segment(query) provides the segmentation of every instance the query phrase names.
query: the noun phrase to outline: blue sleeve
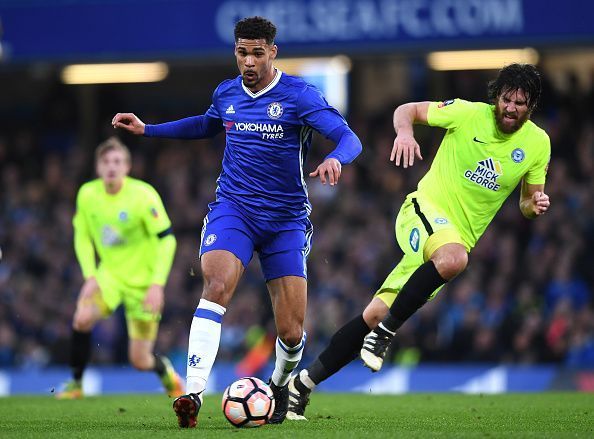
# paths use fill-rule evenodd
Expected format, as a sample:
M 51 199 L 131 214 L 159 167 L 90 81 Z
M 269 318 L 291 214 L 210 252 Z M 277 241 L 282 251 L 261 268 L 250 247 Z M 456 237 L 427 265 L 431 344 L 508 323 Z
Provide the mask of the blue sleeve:
M 346 125 L 342 125 L 331 132 L 328 138 L 337 144 L 336 148 L 328 155 L 327 155 L 325 159 L 334 158 L 344 165 L 352 162 L 362 151 L 362 143 L 356 134 Z
M 337 144 L 336 148 L 325 158 L 336 158 L 342 164 L 347 164 L 353 161 L 362 151 L 362 145 L 358 137 L 349 127 L 346 121 L 338 111 L 328 103 L 324 97 L 318 89 L 309 84 L 299 96 L 297 109 L 300 120 Z
M 195 116 L 165 123 L 152 125 L 150 124 L 145 125 L 145 131 L 144 136 L 149 137 L 171 138 L 190 139 L 196 139 L 212 137 L 224 129 L 223 128 L 221 119 L 212 117 L 208 112 L 204 115 Z
M 301 93 L 298 99 L 297 106 L 297 111 L 299 119 L 306 125 L 310 126 L 321 134 L 328 138 L 331 132 L 343 125 L 347 125 L 347 123 L 339 112 L 329 104 L 319 90 L 313 86 L 308 84 Z

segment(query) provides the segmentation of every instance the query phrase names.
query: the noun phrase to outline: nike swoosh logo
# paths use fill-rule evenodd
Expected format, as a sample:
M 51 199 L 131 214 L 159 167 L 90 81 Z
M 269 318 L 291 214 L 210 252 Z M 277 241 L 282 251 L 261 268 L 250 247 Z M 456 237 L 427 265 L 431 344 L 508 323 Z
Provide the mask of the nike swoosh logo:
M 478 143 L 487 144 L 487 142 L 484 142 L 478 139 L 477 139 L 476 135 L 473 139 L 473 141 Z

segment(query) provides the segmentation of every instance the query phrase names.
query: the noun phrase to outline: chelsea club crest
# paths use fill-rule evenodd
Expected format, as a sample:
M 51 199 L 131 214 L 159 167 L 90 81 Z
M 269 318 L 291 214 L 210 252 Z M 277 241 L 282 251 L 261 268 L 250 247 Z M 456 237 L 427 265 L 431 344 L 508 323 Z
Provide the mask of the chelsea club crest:
M 270 118 L 274 119 L 278 119 L 283 113 L 283 108 L 281 104 L 277 102 L 272 102 L 274 103 L 269 104 L 267 109 L 267 113 Z

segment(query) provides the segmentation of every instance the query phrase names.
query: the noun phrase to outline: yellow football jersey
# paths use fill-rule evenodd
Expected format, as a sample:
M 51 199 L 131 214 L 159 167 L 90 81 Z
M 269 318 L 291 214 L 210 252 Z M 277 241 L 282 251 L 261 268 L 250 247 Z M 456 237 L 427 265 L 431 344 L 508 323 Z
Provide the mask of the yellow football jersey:
M 73 220 L 75 231 L 75 246 L 85 279 L 96 274 L 97 266 L 95 259 L 91 257 L 92 253 L 86 250 L 90 241 L 100 259 L 99 263 L 102 269 L 107 269 L 113 277 L 129 286 L 148 286 L 151 281 L 158 258 L 156 254 L 158 235 L 170 229 L 171 223 L 161 199 L 155 189 L 147 183 L 126 176 L 123 186 L 117 194 L 107 194 L 102 180 L 96 179 L 84 184 L 78 191 L 76 213 Z
M 550 156 L 550 141 L 546 132 L 529 120 L 516 133 L 504 134 L 497 129 L 493 105 L 456 99 L 442 102 L 433 102 L 428 106 L 428 125 L 441 127 L 447 130 L 429 171 L 419 182 L 416 194 L 421 197 L 425 197 L 447 214 L 457 227 L 469 249 L 474 246 L 506 199 L 523 178 L 530 184 L 544 184 Z

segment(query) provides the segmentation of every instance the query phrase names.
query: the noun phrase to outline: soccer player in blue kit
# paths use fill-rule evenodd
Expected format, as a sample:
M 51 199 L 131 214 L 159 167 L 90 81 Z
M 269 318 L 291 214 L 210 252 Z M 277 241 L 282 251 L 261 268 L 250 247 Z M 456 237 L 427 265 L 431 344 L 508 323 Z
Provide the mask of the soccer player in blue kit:
M 146 125 L 133 113 L 117 113 L 111 124 L 140 136 L 195 139 L 211 137 L 225 129 L 226 143 L 216 196 L 204 221 L 200 249 L 201 266 L 204 282 L 202 297 L 194 314 L 189 337 L 187 372 L 187 394 L 176 399 L 173 404 L 180 427 L 195 427 L 204 389 L 220 344 L 221 324 L 227 306 L 254 251 L 258 254 L 271 299 L 278 335 L 276 345 L 276 361 L 270 384 L 275 397 L 275 409 L 269 423 L 281 423 L 285 419 L 288 405 L 288 380 L 301 359 L 306 337 L 303 328 L 307 298 L 306 261 L 310 248 L 313 229 L 308 217 L 311 210 L 302 168 L 315 130 L 336 143 L 336 147 L 309 176 L 319 178 L 323 184 L 337 185 L 341 174 L 341 166 L 351 162 L 362 150 L 361 142 L 337 110 L 330 106 L 319 91 L 299 78 L 285 74 L 272 65 L 278 50 L 274 42 L 276 27 L 263 17 L 250 17 L 239 21 L 235 27 L 235 54 L 240 75 L 234 79 L 223 81 L 214 92 L 211 106 L 205 114 L 156 125 Z

